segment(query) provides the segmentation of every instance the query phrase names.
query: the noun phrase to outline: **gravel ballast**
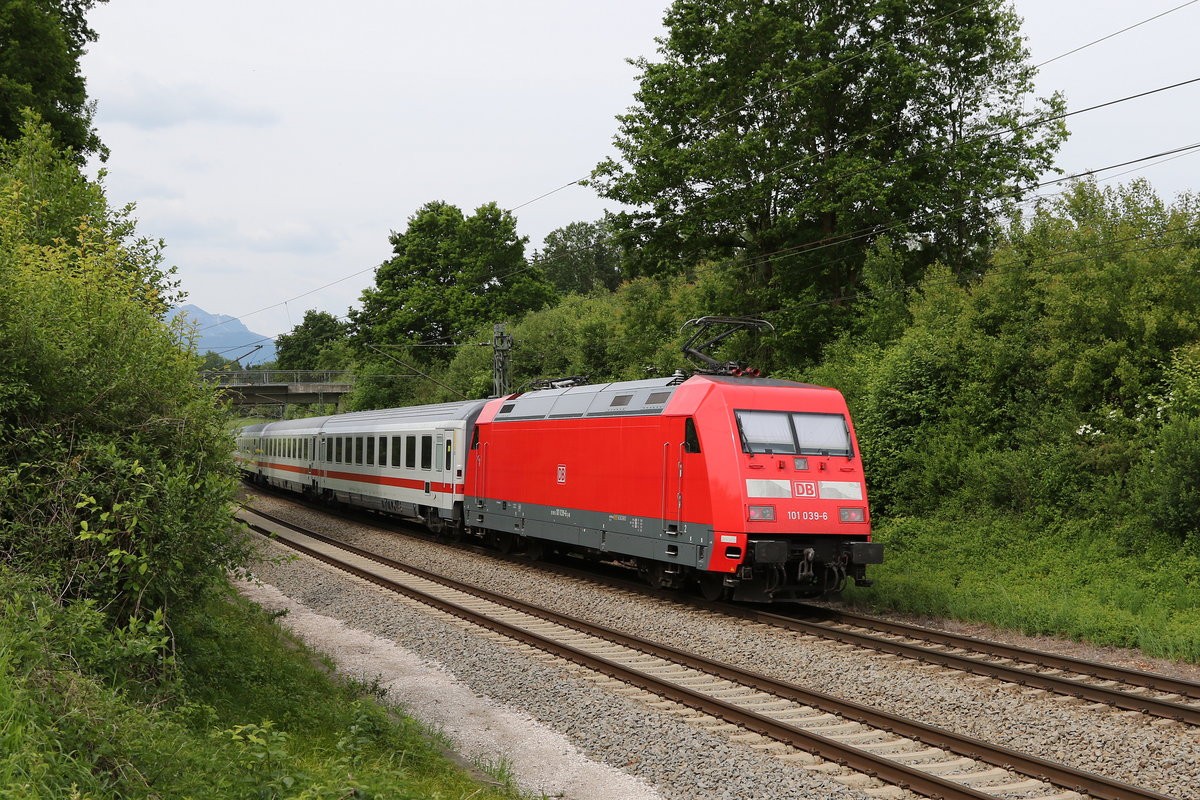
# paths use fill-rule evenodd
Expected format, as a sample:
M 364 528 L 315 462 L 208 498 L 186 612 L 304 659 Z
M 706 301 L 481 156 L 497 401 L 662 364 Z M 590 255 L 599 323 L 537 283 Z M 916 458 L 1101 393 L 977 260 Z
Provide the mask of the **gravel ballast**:
M 267 496 L 256 499 L 256 506 L 308 527 L 430 570 L 777 677 L 1015 749 L 1189 800 L 1200 800 L 1200 730 L 1138 714 L 1095 708 L 1055 695 L 842 646 L 549 574 L 534 567 L 507 563 L 422 540 L 388 534 Z M 404 605 L 384 600 L 379 589 L 308 561 L 290 560 L 261 563 L 255 574 L 312 611 L 388 641 L 446 669 L 477 694 L 524 713 L 566 737 L 588 757 L 636 776 L 668 798 L 863 797 L 823 772 L 809 770 L 754 751 L 598 687 L 569 670 L 540 661 Z M 520 781 L 531 789 L 553 795 L 532 777 L 528 783 L 510 754 Z M 640 797 L 609 791 L 598 797 Z M 585 797 L 563 786 L 564 797 Z

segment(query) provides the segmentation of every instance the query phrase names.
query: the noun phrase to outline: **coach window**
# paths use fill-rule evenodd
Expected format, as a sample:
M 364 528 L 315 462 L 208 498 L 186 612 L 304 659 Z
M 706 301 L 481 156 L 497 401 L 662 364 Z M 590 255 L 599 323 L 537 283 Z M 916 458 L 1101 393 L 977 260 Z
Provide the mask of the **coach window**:
M 700 445 L 696 428 L 693 418 L 689 417 L 685 420 L 684 453 L 701 453 Z
M 405 447 L 406 451 L 406 465 L 408 469 L 412 470 L 416 469 L 417 462 L 416 459 L 416 436 L 410 435 L 406 437 Z
M 335 454 L 334 463 L 342 463 L 343 459 L 343 439 L 340 437 L 336 437 L 334 441 L 335 445 Z
M 421 437 L 421 470 L 431 470 L 433 457 L 433 439 L 432 435 L 425 435 Z
M 366 437 L 366 464 L 371 465 L 375 465 L 375 437 Z
M 355 448 L 355 459 L 354 463 L 361 465 L 363 462 L 364 448 L 363 437 L 356 437 Z
M 387 437 L 381 435 L 378 439 L 378 464 L 381 466 L 387 466 L 388 462 L 387 453 Z
M 398 468 L 402 467 L 402 452 L 403 448 L 402 445 L 403 437 L 399 436 L 391 436 L 391 466 Z
M 452 458 L 453 452 L 453 445 L 452 441 L 449 437 L 445 443 L 445 469 L 447 470 L 451 469 L 453 462 Z
M 331 463 L 333 462 L 333 454 L 334 440 L 328 437 L 325 441 L 325 461 Z

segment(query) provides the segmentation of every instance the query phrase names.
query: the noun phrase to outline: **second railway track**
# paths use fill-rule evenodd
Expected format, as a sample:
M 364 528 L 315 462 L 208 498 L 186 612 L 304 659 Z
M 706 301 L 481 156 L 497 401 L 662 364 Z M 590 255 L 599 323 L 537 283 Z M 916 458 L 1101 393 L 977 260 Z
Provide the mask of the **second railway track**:
M 444 611 L 695 709 L 867 774 L 926 795 L 947 798 L 1066 798 L 1080 795 L 1118 800 L 1163 800 L 1163 795 L 966 737 L 823 694 L 536 607 L 474 587 L 457 584 L 363 551 L 340 557 L 333 550 L 358 550 L 313 533 L 296 531 L 290 525 L 261 516 L 247 521 L 292 541 L 300 549 L 369 580 L 420 599 Z

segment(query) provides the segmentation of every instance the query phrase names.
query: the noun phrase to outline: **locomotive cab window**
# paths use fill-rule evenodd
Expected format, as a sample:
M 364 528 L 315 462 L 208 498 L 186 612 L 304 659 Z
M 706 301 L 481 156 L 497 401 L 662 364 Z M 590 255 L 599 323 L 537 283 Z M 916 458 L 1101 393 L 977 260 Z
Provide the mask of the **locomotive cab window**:
M 684 453 L 699 453 L 701 452 L 699 439 L 693 417 L 688 417 L 685 421 Z
M 735 412 L 743 451 L 749 453 L 838 456 L 853 457 L 848 425 L 842 414 L 739 410 Z

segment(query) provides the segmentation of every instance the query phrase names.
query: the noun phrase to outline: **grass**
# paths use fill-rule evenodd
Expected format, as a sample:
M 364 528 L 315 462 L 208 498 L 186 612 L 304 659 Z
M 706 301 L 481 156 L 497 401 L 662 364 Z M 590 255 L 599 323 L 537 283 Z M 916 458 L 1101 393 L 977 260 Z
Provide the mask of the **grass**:
M 876 525 L 877 540 L 885 542 L 886 563 L 873 569 L 874 587 L 848 590 L 846 599 L 857 604 L 984 622 L 1030 634 L 1060 635 L 1104 645 L 1139 648 L 1148 655 L 1200 662 L 1200 558 L 1175 544 L 1142 538 L 1127 526 L 1080 520 L 1048 523 L 1020 515 L 957 519 L 946 517 L 884 520 Z
M 415 721 L 392 714 L 377 702 L 370 685 L 340 682 L 318 665 L 316 655 L 285 635 L 269 616 L 229 591 L 212 598 L 175 626 L 180 668 L 176 677 L 162 684 L 114 686 L 90 674 L 86 662 L 74 659 L 72 638 L 101 623 L 98 613 L 56 606 L 38 588 L 8 572 L 0 578 L 0 702 L 0 799 L 199 798 L 377 798 L 461 800 L 512 800 L 520 796 L 513 787 L 482 784 L 442 755 L 437 741 Z

